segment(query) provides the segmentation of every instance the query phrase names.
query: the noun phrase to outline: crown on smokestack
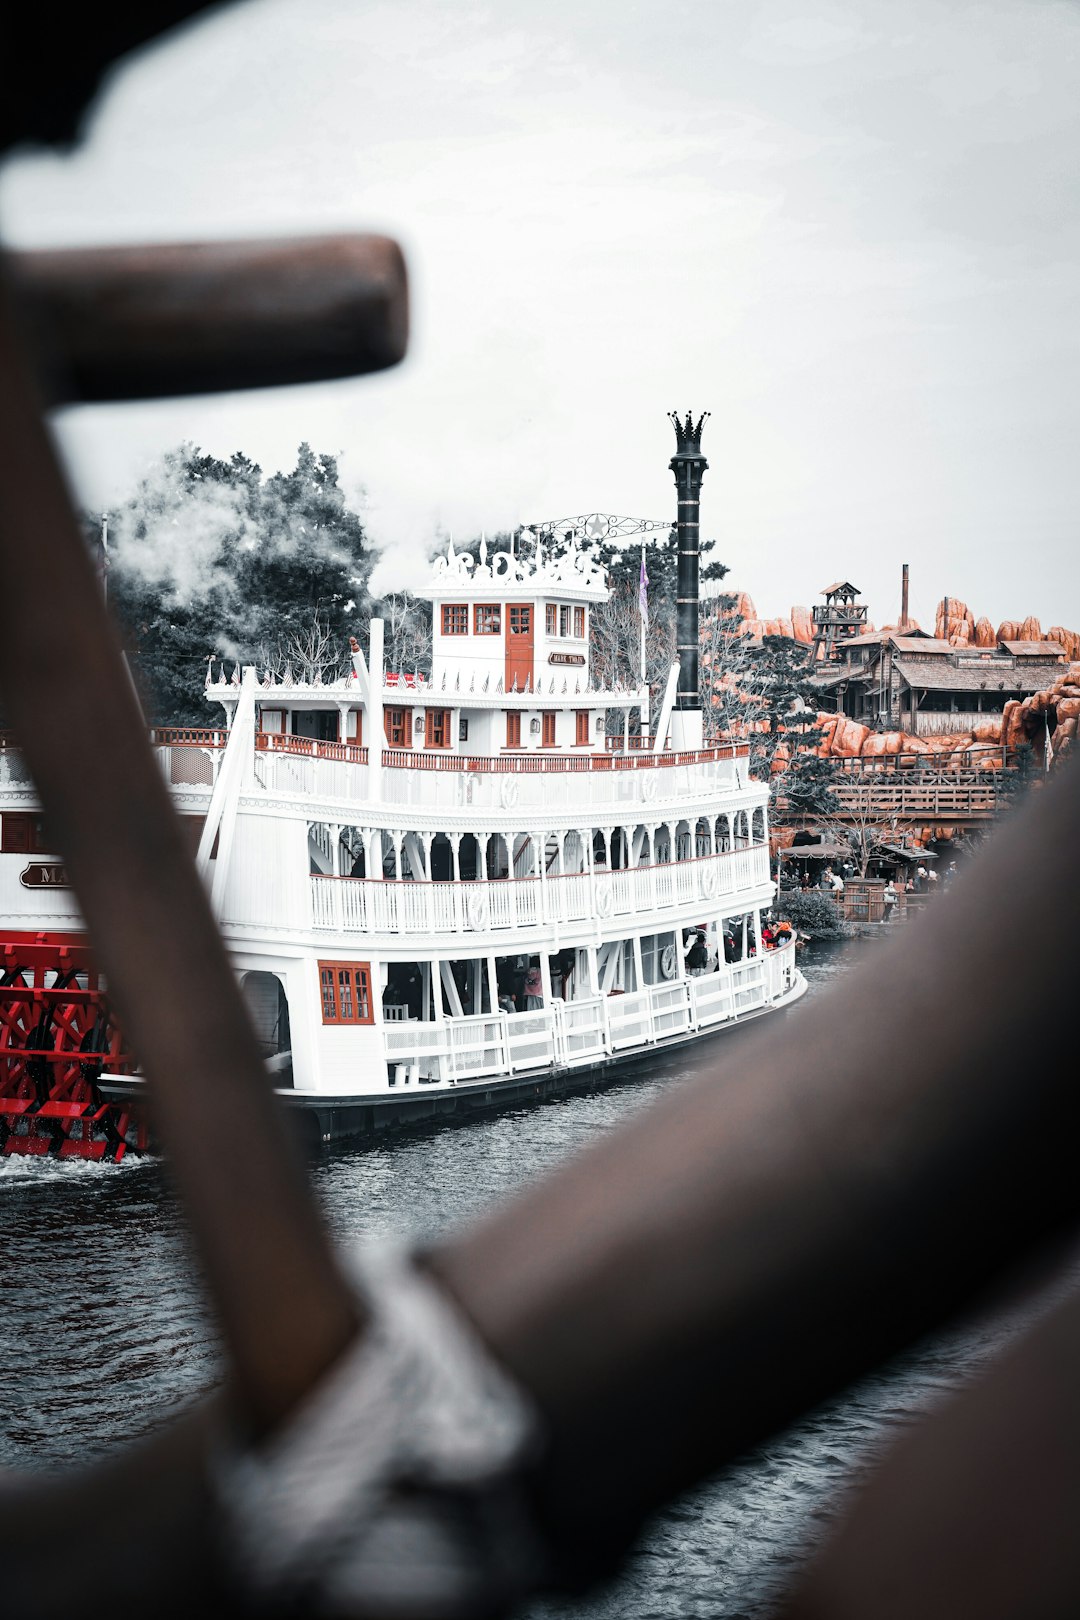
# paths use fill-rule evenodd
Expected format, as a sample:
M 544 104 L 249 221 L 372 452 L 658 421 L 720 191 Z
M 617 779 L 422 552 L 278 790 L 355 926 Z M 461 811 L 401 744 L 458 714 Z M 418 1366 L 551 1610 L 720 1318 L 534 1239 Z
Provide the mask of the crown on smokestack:
M 677 454 L 686 453 L 701 454 L 701 436 L 704 422 L 711 413 L 705 410 L 699 417 L 695 427 L 692 414 L 689 410 L 686 414 L 685 423 L 681 422 L 677 412 L 668 413 L 675 429 L 677 440 Z

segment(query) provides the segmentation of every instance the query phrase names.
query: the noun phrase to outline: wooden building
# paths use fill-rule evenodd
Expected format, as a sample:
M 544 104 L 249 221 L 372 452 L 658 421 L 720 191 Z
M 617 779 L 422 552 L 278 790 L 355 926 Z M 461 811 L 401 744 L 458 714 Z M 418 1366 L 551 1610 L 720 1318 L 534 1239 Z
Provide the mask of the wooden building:
M 989 716 L 1001 713 L 1009 700 L 1020 700 L 1052 684 L 1067 665 L 1063 647 L 1052 641 L 1002 641 L 994 648 L 957 646 L 915 630 L 904 634 L 884 630 L 846 639 L 838 650 L 837 662 L 816 676 L 823 708 L 832 708 L 861 723 L 882 731 L 903 731 L 921 738 L 969 731 Z

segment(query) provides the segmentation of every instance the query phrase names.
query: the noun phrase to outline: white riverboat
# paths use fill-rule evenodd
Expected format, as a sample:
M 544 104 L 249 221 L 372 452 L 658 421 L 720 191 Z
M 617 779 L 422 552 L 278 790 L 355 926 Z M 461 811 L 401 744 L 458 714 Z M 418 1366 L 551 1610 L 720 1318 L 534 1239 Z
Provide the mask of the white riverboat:
M 556 558 L 456 555 L 451 546 L 428 582 L 434 625 L 430 673 L 416 677 L 383 670 L 382 623 L 373 620 L 367 654 L 355 645 L 347 678 L 309 684 L 259 677 L 254 669 L 209 672 L 205 696 L 221 715 L 220 728 L 153 731 L 153 743 L 179 812 L 191 821 L 204 877 L 277 1087 L 328 1138 L 426 1114 L 549 1091 L 796 1001 L 805 988 L 790 945 L 762 947 L 762 914 L 773 901 L 765 786 L 751 779 L 742 746 L 679 747 L 675 663 L 650 734 L 648 690 L 598 688 L 590 677 L 590 611 L 607 596 L 606 579 L 582 550 Z M 0 940 L 14 969 L 24 940 L 79 944 L 82 923 L 61 868 L 36 844 L 33 794 L 10 753 L 0 765 Z M 139 1082 L 111 1076 L 108 1049 L 92 1101 L 120 1102 Z M 64 1124 L 87 1115 L 50 1115 L 62 1152 L 95 1133 Z M 8 1118 L 8 1151 L 34 1135 L 31 1107 Z M 69 1022 L 83 980 L 76 971 L 58 993 Z M 72 1030 L 85 1067 L 91 1024 L 85 1012 Z M 29 1031 L 26 1015 L 9 1033 L 7 1057 Z
M 179 813 L 190 822 L 197 859 L 278 1091 L 309 1118 L 322 1140 L 565 1089 L 795 1002 L 805 990 L 791 940 L 774 946 L 762 927 L 773 898 L 765 786 L 751 779 L 744 745 L 703 746 L 698 671 L 698 524 L 703 420 L 673 416 L 678 517 L 677 655 L 653 717 L 648 688 L 595 685 L 590 667 L 591 613 L 609 597 L 607 579 L 569 529 L 557 547 L 538 525 L 530 555 L 454 553 L 436 559 L 426 592 L 433 614 L 431 671 L 410 675 L 384 669 L 382 621 L 372 620 L 367 653 L 354 641 L 348 676 L 308 683 L 208 668 L 206 698 L 222 717 L 215 728 L 153 731 L 152 740 Z M 119 1158 L 139 1131 L 136 1077 L 92 962 L 62 863 L 49 855 L 32 788 L 16 752 L 0 741 L 0 1152 Z M 586 532 L 629 521 L 592 517 Z

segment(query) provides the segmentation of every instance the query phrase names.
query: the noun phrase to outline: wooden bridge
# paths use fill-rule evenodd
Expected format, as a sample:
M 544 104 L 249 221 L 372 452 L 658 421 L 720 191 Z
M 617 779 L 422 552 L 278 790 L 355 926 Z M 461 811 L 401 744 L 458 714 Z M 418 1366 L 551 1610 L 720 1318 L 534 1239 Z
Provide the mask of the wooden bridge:
M 926 756 L 893 756 L 886 759 L 836 761 L 840 768 L 831 787 L 841 805 L 829 818 L 855 826 L 884 825 L 973 827 L 991 822 L 1008 802 L 1016 768 L 1001 761 L 991 766 L 926 764 Z M 806 820 L 804 813 L 790 814 L 781 795 L 774 810 L 775 821 Z

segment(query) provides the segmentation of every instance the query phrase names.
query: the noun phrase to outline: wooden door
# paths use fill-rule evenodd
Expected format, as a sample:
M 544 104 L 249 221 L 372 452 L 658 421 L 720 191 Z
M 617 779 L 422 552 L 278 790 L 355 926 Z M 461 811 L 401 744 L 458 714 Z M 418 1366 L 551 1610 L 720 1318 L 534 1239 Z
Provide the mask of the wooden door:
M 515 689 L 522 692 L 533 675 L 534 631 L 533 617 L 534 611 L 532 604 L 513 604 L 508 606 L 506 615 L 505 666 L 504 687 L 507 692 Z

